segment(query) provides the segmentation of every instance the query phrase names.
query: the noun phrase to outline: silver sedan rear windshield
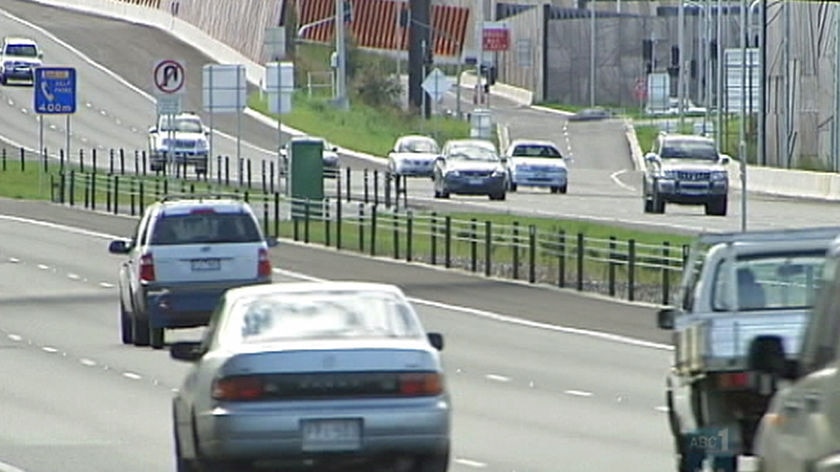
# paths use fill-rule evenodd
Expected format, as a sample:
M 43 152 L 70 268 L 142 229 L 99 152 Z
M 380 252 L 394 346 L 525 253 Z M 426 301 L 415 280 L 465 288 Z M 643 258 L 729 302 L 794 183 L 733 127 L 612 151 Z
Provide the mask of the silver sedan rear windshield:
M 152 245 L 176 245 L 199 244 L 228 243 L 254 243 L 262 240 L 258 227 L 252 218 L 247 213 L 214 213 L 199 213 L 168 215 L 162 217 L 156 221 L 152 230 L 151 241 Z
M 411 307 L 404 301 L 392 294 L 378 291 L 320 291 L 300 293 L 283 293 L 256 296 L 240 300 L 233 305 L 223 335 L 226 341 L 234 343 L 256 343 L 295 339 L 354 339 L 419 338 L 425 336 Z

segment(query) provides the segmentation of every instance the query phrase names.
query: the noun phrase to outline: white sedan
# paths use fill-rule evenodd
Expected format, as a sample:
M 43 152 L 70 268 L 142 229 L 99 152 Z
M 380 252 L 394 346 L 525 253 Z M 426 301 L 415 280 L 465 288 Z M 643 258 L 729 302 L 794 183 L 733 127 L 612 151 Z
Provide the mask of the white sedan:
M 518 139 L 512 141 L 504 154 L 507 159 L 507 165 L 509 176 L 509 190 L 515 192 L 519 186 L 548 187 L 552 193 L 566 193 L 568 185 L 568 169 L 564 158 L 555 144 L 549 141 L 541 140 Z
M 193 470 L 235 472 L 250 471 L 257 462 L 284 469 L 308 466 L 310 470 L 345 470 L 349 466 L 361 466 L 366 471 L 382 467 L 425 472 L 446 472 L 450 457 L 451 406 L 439 351 L 444 347 L 442 334 L 426 332 L 413 308 L 401 290 L 394 285 L 353 282 L 299 282 L 236 288 L 226 291 L 211 320 L 202 342 L 179 342 L 171 344 L 171 357 L 193 364 L 173 400 L 173 414 L 177 471 Z
M 432 177 L 435 159 L 439 156 L 440 152 L 438 144 L 433 138 L 420 135 L 406 135 L 398 138 L 388 156 L 388 168 L 392 175 L 399 176 L 413 176 Z

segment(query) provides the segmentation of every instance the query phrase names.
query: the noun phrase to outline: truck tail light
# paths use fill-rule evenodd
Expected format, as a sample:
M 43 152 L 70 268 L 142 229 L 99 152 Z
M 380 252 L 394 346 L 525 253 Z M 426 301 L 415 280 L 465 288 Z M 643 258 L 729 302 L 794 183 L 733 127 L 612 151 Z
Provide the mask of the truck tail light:
M 140 260 L 140 264 L 139 271 L 141 281 L 150 282 L 155 281 L 155 272 L 153 258 L 152 254 L 148 253 L 141 256 Z
M 728 373 L 722 373 L 717 375 L 718 385 L 721 389 L 742 389 L 750 386 L 750 377 L 748 372 L 732 372 Z
M 268 255 L 268 251 L 264 248 L 260 248 L 258 255 L 258 277 L 270 277 L 272 273 L 272 266 Z

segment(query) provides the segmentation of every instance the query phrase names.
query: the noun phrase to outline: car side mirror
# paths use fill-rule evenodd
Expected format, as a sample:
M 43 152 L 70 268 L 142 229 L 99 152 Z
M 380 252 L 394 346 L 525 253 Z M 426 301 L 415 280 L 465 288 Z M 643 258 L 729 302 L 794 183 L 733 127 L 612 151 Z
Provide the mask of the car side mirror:
M 148 133 L 155 133 L 157 132 L 157 128 L 155 127 L 150 127 L 148 131 Z
M 269 236 L 265 238 L 267 246 L 271 248 L 272 247 L 276 247 L 278 244 L 278 239 L 273 236 Z
M 507 164 L 508 160 L 509 159 L 505 156 L 502 156 L 501 155 L 500 160 L 502 164 Z
M 674 330 L 675 321 L 677 310 L 673 308 L 665 308 L 658 311 L 657 316 L 657 324 L 660 329 L 667 330 Z
M 439 333 L 428 333 L 427 336 L 431 345 L 437 349 L 438 351 L 442 351 L 444 347 L 443 335 Z
M 331 149 L 331 151 L 336 152 L 338 152 L 338 148 L 337 146 L 333 146 Z
M 656 154 L 652 153 L 649 153 L 645 155 L 645 160 L 650 163 L 654 163 L 658 161 L 658 157 Z
M 443 156 L 442 155 L 438 155 L 435 159 L 435 162 L 438 163 L 443 163 L 445 160 Z
M 730 164 L 731 160 L 731 158 L 729 155 L 725 154 L 721 154 L 719 160 L 720 164 L 725 165 L 726 165 Z
M 173 359 L 193 362 L 199 360 L 203 355 L 201 348 L 201 343 L 196 341 L 184 341 L 182 342 L 175 342 L 170 345 L 170 357 Z
M 791 379 L 795 378 L 798 367 L 795 362 L 789 362 L 786 357 L 784 345 L 781 337 L 774 335 L 761 335 L 755 337 L 750 344 L 748 354 L 748 369 L 757 372 L 765 374 L 769 374 L 783 378 Z
M 41 59 L 43 59 L 44 55 L 43 52 L 39 52 L 38 54 L 38 58 Z
M 115 254 L 127 254 L 130 250 L 130 242 L 123 240 L 115 240 L 110 242 L 108 249 L 110 253 Z

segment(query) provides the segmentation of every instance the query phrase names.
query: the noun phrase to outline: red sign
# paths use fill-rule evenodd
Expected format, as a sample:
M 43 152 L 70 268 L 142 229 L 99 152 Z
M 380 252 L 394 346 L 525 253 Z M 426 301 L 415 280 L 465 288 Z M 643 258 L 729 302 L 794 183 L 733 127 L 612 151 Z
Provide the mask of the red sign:
M 510 44 L 510 38 L 509 29 L 503 28 L 485 28 L 483 30 L 483 51 L 508 51 Z

